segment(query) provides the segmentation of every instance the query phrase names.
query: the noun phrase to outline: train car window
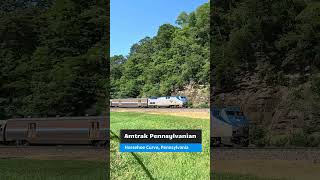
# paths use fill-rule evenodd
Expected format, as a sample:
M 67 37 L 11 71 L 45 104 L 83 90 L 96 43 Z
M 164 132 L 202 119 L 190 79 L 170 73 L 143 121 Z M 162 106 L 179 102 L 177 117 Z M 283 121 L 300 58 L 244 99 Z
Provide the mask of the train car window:
M 166 97 L 166 99 L 170 99 L 170 97 Z
M 241 112 L 235 112 L 235 115 L 239 117 L 243 116 L 243 113 Z
M 28 136 L 29 138 L 33 138 L 36 137 L 36 123 L 29 123 L 28 126 Z
M 227 111 L 227 113 L 226 111 L 227 115 L 235 115 L 235 112 L 233 111 Z
M 96 128 L 99 129 L 99 122 L 96 122 Z

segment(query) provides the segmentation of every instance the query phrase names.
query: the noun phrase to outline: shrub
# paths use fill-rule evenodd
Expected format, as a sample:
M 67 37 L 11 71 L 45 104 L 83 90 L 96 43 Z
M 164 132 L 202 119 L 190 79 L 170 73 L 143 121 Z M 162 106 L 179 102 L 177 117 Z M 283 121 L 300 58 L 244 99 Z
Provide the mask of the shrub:
M 315 134 L 308 135 L 306 139 L 307 139 L 307 146 L 310 147 L 320 147 L 320 133 L 313 133 Z
M 301 132 L 294 132 L 294 133 L 290 135 L 290 145 L 297 146 L 306 146 L 307 144 L 307 139 L 305 135 Z
M 261 147 L 266 145 L 266 133 L 265 129 L 264 129 L 261 127 L 253 127 L 251 128 L 250 129 L 250 133 L 249 137 L 250 143 Z
M 272 136 L 271 136 L 269 140 L 269 144 L 272 146 L 283 147 L 281 146 L 286 146 L 288 143 L 289 138 L 288 135 L 274 135 Z
M 203 103 L 201 103 L 195 106 L 195 108 L 209 108 L 209 106 L 207 102 Z
M 188 101 L 186 106 L 192 108 L 193 107 L 193 103 L 190 101 Z
M 314 93 L 319 97 L 320 97 L 320 77 L 315 77 L 312 81 L 312 83 L 311 88 Z

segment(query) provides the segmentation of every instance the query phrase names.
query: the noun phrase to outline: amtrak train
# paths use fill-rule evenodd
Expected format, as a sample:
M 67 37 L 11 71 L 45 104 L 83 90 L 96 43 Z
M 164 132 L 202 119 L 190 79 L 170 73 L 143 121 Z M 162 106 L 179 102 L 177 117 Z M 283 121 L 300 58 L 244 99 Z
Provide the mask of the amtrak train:
M 177 108 L 186 107 L 187 105 L 188 100 L 187 99 L 185 96 L 167 96 L 163 97 L 159 97 L 143 98 L 136 98 L 116 99 L 111 99 L 110 102 L 110 107 L 128 107 L 147 108 L 155 108 L 164 107 Z
M 19 118 L 4 120 L 0 120 L 0 144 L 13 144 L 17 145 L 38 144 L 90 144 L 98 146 L 105 146 L 109 137 L 109 132 L 107 126 L 107 121 L 108 117 L 100 116 L 89 116 L 87 117 L 64 117 L 42 118 Z
M 249 122 L 242 112 L 239 107 L 227 107 L 223 108 L 212 108 L 211 111 L 211 146 L 233 146 L 237 145 L 242 146 L 248 146 L 249 142 Z

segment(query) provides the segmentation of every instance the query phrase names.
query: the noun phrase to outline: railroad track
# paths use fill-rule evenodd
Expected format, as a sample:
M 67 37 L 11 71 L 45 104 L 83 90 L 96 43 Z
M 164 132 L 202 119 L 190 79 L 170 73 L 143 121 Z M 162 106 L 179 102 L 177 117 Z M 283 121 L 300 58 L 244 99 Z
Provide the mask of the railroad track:
M 113 111 L 140 111 L 138 110 L 143 111 L 158 111 L 175 112 L 209 112 L 209 108 L 116 108 L 112 107 L 114 108 L 110 108 L 111 113 Z
M 0 149 L 68 149 L 83 150 L 87 150 L 85 149 L 92 150 L 107 150 L 106 147 L 99 147 L 89 146 L 85 146 L 63 145 L 34 145 L 24 146 L 4 145 L 0 145 Z
M 283 148 L 275 147 L 268 147 L 264 148 L 258 147 L 221 147 L 219 148 L 211 148 L 211 157 L 215 160 L 284 160 L 295 161 L 299 160 L 303 161 L 307 161 L 315 163 L 320 163 L 320 148 L 302 147 L 287 147 Z
M 320 150 L 320 147 L 282 147 L 284 148 L 280 147 L 211 147 L 211 149 L 216 150 L 214 149 L 219 150 Z

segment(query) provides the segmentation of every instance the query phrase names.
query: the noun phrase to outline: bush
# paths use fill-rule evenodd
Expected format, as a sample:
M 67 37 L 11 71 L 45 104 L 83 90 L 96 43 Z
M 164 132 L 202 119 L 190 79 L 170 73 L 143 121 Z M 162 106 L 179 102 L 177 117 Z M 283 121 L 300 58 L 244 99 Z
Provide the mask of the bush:
M 316 133 L 314 134 L 308 135 L 306 139 L 307 139 L 307 146 L 310 147 L 320 147 L 320 133 Z
M 254 127 L 250 128 L 250 133 L 249 137 L 250 143 L 255 145 L 261 147 L 266 145 L 266 133 L 265 129 L 264 129 L 261 127 Z
M 315 77 L 312 81 L 312 83 L 311 88 L 314 93 L 319 97 L 320 97 L 320 77 Z
M 209 106 L 207 102 L 203 103 L 201 103 L 195 106 L 195 108 L 209 108 Z
M 193 103 L 190 101 L 188 101 L 186 106 L 190 108 L 193 108 Z
M 293 133 L 290 137 L 290 145 L 297 146 L 306 146 L 307 144 L 307 139 L 305 135 L 301 132 L 297 132 Z
M 272 136 L 271 136 L 269 140 L 269 144 L 272 146 L 283 147 L 281 146 L 286 146 L 288 143 L 289 139 L 288 135 L 274 135 Z

